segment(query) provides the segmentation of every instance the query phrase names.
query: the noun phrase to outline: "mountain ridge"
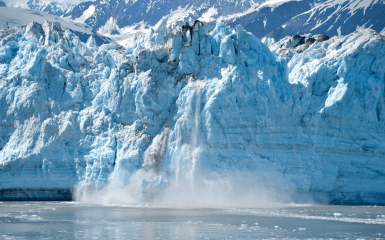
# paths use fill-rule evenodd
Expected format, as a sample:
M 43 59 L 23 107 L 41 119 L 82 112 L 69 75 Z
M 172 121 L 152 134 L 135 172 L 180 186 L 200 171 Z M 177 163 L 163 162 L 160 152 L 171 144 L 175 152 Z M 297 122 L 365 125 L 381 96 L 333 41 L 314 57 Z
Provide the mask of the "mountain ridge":
M 77 35 L 81 41 L 86 42 L 90 36 L 94 36 L 93 37 L 98 45 L 111 42 L 112 40 L 93 31 L 92 28 L 85 24 L 79 23 L 68 22 L 57 16 L 48 14 L 44 12 L 36 10 L 23 9 L 10 7 L 0 7 L 0 30 L 4 30 L 9 29 L 15 26 L 24 26 L 32 22 L 36 22 L 43 23 L 44 21 L 57 22 L 64 26 L 71 31 Z

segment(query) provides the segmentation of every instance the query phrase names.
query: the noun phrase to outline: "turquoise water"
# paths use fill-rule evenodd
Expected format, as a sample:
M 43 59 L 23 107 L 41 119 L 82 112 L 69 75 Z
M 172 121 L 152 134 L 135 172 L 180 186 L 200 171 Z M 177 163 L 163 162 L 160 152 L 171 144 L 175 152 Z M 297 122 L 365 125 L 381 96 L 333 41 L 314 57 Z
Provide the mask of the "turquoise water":
M 365 206 L 333 206 L 311 205 L 288 205 L 271 208 L 255 208 L 251 209 L 241 208 L 211 209 L 181 209 L 169 207 L 165 208 L 150 206 L 111 206 L 89 205 L 73 202 L 1 202 L 0 207 L 0 238 L 5 239 L 382 239 L 385 232 L 385 207 Z

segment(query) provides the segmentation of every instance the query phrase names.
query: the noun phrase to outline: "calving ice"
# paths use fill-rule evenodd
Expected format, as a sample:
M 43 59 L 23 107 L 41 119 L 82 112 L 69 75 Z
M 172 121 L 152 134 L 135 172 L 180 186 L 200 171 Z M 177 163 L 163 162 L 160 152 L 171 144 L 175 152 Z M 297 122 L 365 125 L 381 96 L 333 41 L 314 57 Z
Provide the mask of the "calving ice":
M 72 192 L 79 199 L 102 201 L 106 203 L 122 202 L 187 203 L 199 195 L 198 204 L 215 203 L 241 205 L 262 204 L 272 200 L 295 200 L 312 199 L 324 202 L 366 204 L 384 204 L 385 182 L 384 140 L 385 136 L 384 85 L 385 44 L 383 35 L 369 29 L 359 30 L 346 36 L 328 38 L 320 35 L 287 37 L 277 42 L 267 40 L 265 44 L 238 25 L 234 30 L 219 22 L 210 33 L 203 24 L 195 24 L 191 32 L 161 24 L 133 48 L 125 49 L 114 43 L 97 47 L 92 37 L 86 44 L 56 23 L 44 22 L 0 31 L 0 119 L 1 123 L 0 140 L 0 195 L 2 199 L 69 199 Z

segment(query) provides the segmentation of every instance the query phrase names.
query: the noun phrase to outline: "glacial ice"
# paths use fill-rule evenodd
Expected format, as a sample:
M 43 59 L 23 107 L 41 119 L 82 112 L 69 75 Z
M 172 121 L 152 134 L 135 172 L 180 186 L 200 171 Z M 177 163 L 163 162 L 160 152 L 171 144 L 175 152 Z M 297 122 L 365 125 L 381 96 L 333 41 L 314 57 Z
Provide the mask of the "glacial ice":
M 93 31 L 91 27 L 85 24 L 80 23 L 68 22 L 57 16 L 48 14 L 48 13 L 36 10 L 32 10 L 13 7 L 0 7 L 0 30 L 4 30 L 9 28 L 27 24 L 34 21 L 35 22 L 42 23 L 45 21 L 56 22 L 60 24 L 64 27 L 77 35 L 82 42 L 86 42 L 89 37 L 92 36 L 94 37 L 96 43 L 99 45 L 112 42 L 112 40 Z M 16 2 L 11 2 L 13 6 Z M 24 7 L 28 8 L 27 6 Z
M 73 34 L 56 23 L 44 22 L 0 32 L 0 194 L 2 199 L 39 199 L 39 191 L 52 190 L 51 195 L 43 195 L 48 199 L 55 195 L 55 191 L 91 188 L 116 187 L 123 188 L 136 182 L 143 201 L 154 201 L 158 193 L 176 185 L 178 190 L 197 191 L 203 186 L 209 186 L 204 194 L 211 191 L 219 176 L 232 176 L 222 179 L 223 187 L 219 191 L 232 191 L 236 196 L 242 191 L 265 191 L 288 195 L 296 202 L 307 196 L 322 202 L 366 204 L 385 204 L 384 124 L 385 120 L 384 102 L 385 50 L 384 37 L 374 31 L 362 29 L 346 36 L 339 36 L 293 47 L 289 44 L 293 39 L 287 37 L 278 42 L 267 40 L 269 47 L 239 26 L 232 29 L 220 23 L 210 33 L 201 25 L 196 26 L 191 37 L 183 37 L 179 29 L 171 29 L 162 24 L 132 49 L 124 49 L 116 44 L 97 46 L 92 38 L 84 44 Z M 146 177 L 140 178 L 140 172 L 147 172 Z

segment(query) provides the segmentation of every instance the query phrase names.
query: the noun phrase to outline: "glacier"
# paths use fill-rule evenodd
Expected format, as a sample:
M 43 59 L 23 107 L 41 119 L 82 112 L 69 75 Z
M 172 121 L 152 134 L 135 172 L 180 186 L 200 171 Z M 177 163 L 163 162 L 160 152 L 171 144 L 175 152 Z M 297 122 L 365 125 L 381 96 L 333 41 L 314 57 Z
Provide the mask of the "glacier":
M 271 39 L 260 40 L 239 25 L 233 29 L 219 22 L 211 33 L 199 22 L 191 32 L 183 33 L 179 27 L 174 28 L 161 24 L 131 48 L 126 49 L 114 43 L 97 46 L 92 36 L 86 43 L 57 23 L 47 22 L 0 30 L 0 200 L 30 200 L 81 199 L 99 190 L 117 201 L 151 202 L 164 201 L 172 197 L 176 201 L 186 201 L 180 196 L 187 195 L 189 203 L 199 196 L 203 202 L 210 201 L 258 202 L 262 198 L 276 198 L 299 202 L 308 199 L 326 203 L 347 204 L 385 204 L 385 129 L 384 90 L 385 68 L 385 37 L 370 29 L 361 29 L 348 35 L 329 38 L 321 35 L 287 37 L 277 42 Z
M 12 27 L 24 25 L 34 21 L 40 23 L 45 22 L 43 21 L 58 22 L 62 26 L 71 31 L 77 35 L 81 41 L 86 42 L 89 37 L 92 35 L 98 45 L 108 43 L 113 41 L 108 38 L 93 31 L 91 27 L 85 24 L 79 23 L 69 22 L 64 20 L 57 16 L 51 15 L 41 11 L 2 6 L 0 1 L 0 30 L 4 30 Z

